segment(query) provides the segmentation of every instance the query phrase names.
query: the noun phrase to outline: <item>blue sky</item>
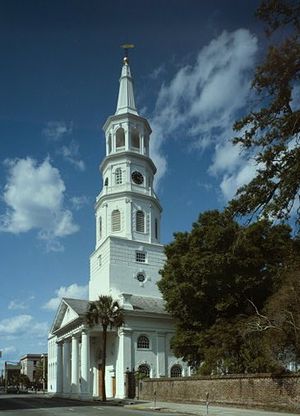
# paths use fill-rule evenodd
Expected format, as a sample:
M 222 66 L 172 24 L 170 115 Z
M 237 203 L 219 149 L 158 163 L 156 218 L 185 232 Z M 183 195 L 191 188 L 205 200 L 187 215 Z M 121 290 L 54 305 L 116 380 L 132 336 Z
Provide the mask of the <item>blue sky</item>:
M 22 354 L 46 351 L 47 333 L 61 296 L 86 297 L 89 274 L 89 256 L 95 244 L 94 201 L 102 186 L 98 166 L 104 156 L 104 138 L 101 128 L 107 117 L 115 112 L 122 58 L 121 43 L 131 42 L 136 45 L 129 58 L 134 79 L 136 103 L 140 114 L 148 118 L 153 130 L 151 148 L 153 158 L 158 168 L 156 187 L 163 207 L 162 243 L 171 241 L 173 232 L 189 230 L 201 211 L 216 208 L 221 209 L 239 185 L 250 179 L 255 171 L 254 164 L 230 144 L 232 122 L 245 112 L 252 98 L 249 88 L 254 68 L 264 48 L 265 40 L 261 26 L 253 15 L 259 2 L 253 0 L 201 1 L 192 0 L 94 1 L 73 0 L 33 1 L 1 0 L 0 5 L 1 92 L 0 109 L 0 241 L 1 247 L 0 348 L 3 352 L 0 369 L 5 360 L 18 360 Z

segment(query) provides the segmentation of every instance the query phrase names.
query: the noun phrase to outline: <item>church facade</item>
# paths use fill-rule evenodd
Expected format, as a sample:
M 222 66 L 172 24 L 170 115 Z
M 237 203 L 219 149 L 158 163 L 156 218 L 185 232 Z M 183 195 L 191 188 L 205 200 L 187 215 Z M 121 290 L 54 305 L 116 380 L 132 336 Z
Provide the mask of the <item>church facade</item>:
M 128 60 L 125 56 L 122 68 L 116 113 L 108 118 L 104 126 L 106 146 L 106 156 L 100 166 L 103 179 L 103 188 L 96 200 L 95 208 L 96 226 L 96 243 L 94 252 L 90 255 L 89 301 L 97 300 L 99 295 L 110 295 L 118 301 L 124 313 L 125 323 L 120 329 L 109 331 L 107 340 L 106 379 L 106 391 L 108 397 L 124 398 L 128 396 L 128 373 L 139 371 L 148 377 L 177 376 L 188 375 L 188 366 L 173 355 L 170 345 L 170 340 L 174 333 L 174 323 L 164 308 L 164 303 L 158 288 L 159 270 L 163 267 L 165 258 L 160 238 L 161 205 L 153 187 L 153 182 L 156 168 L 149 154 L 149 145 L 151 130 L 147 120 L 139 115 L 135 105 L 132 79 Z M 72 397 L 90 398 L 99 396 L 101 389 L 101 327 L 89 327 L 86 323 L 85 317 L 88 306 L 88 300 L 63 298 L 60 304 L 50 331 L 48 342 L 48 389 L 49 393 Z

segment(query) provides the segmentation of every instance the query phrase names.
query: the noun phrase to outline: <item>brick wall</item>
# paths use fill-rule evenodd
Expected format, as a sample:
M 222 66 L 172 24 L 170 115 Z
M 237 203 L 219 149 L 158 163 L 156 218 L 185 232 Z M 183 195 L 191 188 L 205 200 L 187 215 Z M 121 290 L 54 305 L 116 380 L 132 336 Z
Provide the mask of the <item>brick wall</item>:
M 300 375 L 289 375 L 277 377 L 273 377 L 269 374 L 259 374 L 257 375 L 231 375 L 220 377 L 215 376 L 207 377 L 170 378 L 148 379 L 141 382 L 140 389 L 140 399 L 153 400 L 155 391 L 157 401 L 179 401 L 204 403 L 206 399 L 206 393 L 209 393 L 209 403 L 251 407 L 259 407 L 298 410 L 300 413 Z

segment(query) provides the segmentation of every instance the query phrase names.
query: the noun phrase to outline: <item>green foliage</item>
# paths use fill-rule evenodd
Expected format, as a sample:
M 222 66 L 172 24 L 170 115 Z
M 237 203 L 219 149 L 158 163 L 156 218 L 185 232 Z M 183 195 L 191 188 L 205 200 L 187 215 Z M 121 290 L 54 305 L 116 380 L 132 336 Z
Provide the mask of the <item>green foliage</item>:
M 30 387 L 31 383 L 28 376 L 24 374 L 20 374 L 18 382 L 19 385 L 23 387 L 28 388 Z
M 244 215 L 255 214 L 274 217 L 283 220 L 288 219 L 299 205 L 300 189 L 300 150 L 299 145 L 300 123 L 300 112 L 298 92 L 299 94 L 300 66 L 300 0 L 263 0 L 257 11 L 257 16 L 266 23 L 268 35 L 272 35 L 275 30 L 277 35 L 273 35 L 273 43 L 270 47 L 262 63 L 257 67 L 252 86 L 260 100 L 248 114 L 236 123 L 234 127 L 241 134 L 232 141 L 242 146 L 253 157 L 254 153 L 258 168 L 255 178 L 246 185 L 239 189 L 235 198 L 230 204 L 230 208 L 234 213 Z M 295 221 L 300 222 L 300 213 L 298 209 Z
M 41 358 L 37 363 L 35 370 L 34 380 L 33 380 L 35 385 L 43 386 L 43 381 L 44 375 L 46 380 L 47 380 L 47 378 L 48 368 L 46 360 L 43 363 L 44 358 Z
M 124 321 L 123 313 L 122 312 L 117 301 L 114 301 L 111 296 L 101 295 L 97 301 L 90 302 L 90 303 L 87 315 L 87 321 L 88 325 L 92 326 L 96 324 L 101 324 L 102 328 L 106 330 L 109 326 L 112 330 L 113 327 L 118 328 L 123 325 Z
M 248 331 L 257 333 L 264 338 L 270 347 L 270 355 L 275 359 L 281 362 L 282 366 L 285 366 L 291 362 L 299 362 L 300 356 L 300 257 L 299 252 L 295 254 L 296 259 L 288 269 L 282 274 L 280 283 L 278 289 L 267 301 L 262 311 L 256 310 L 256 314 L 248 321 Z
M 285 225 L 272 225 L 265 220 L 243 227 L 236 222 L 226 213 L 211 211 L 200 214 L 198 222 L 194 223 L 190 233 L 177 233 L 173 242 L 165 248 L 167 260 L 163 269 L 159 287 L 166 301 L 167 309 L 177 321 L 177 331 L 171 345 L 177 356 L 181 356 L 191 364 L 197 367 L 205 360 L 205 364 L 201 369 L 202 373 L 247 372 L 259 370 L 265 371 L 267 366 L 267 350 L 262 346 L 257 357 L 259 340 L 249 336 L 245 328 L 248 319 L 254 312 L 249 300 L 259 308 L 263 307 L 266 300 L 274 292 L 280 281 L 279 273 L 291 252 L 292 246 L 289 227 Z M 274 366 L 269 361 L 269 367 Z

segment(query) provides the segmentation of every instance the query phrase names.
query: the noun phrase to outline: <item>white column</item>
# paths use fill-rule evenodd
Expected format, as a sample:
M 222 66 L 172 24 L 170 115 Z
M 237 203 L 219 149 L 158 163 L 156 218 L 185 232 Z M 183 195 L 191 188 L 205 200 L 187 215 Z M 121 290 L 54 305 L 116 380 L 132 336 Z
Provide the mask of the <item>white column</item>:
M 128 126 L 124 126 L 123 129 L 124 127 L 125 137 L 125 150 L 128 151 L 129 149 L 129 130 Z
M 71 392 L 76 393 L 78 392 L 78 360 L 79 346 L 79 342 L 77 337 L 76 336 L 72 336 L 72 357 L 71 376 Z
M 88 394 L 90 390 L 89 388 L 90 370 L 90 338 L 88 333 L 84 331 L 82 333 L 81 355 L 81 393 L 84 394 Z
M 153 228 L 154 223 L 153 222 L 153 215 L 152 204 L 149 204 L 149 212 L 150 213 L 146 214 L 149 220 L 147 225 L 145 225 L 149 227 L 148 233 L 149 231 L 149 236 L 148 240 L 150 244 L 152 242 Z
M 131 163 L 132 162 L 128 161 L 126 163 L 126 183 L 131 184 Z
M 166 373 L 166 349 L 165 334 L 157 333 L 156 337 L 157 353 L 157 363 L 156 368 L 157 366 L 157 372 L 156 377 L 164 376 L 168 376 Z
M 115 153 L 116 151 L 116 129 L 114 129 L 112 133 L 112 153 Z
M 132 208 L 132 200 L 128 198 L 126 198 L 125 214 L 126 236 L 128 239 L 132 239 Z
M 61 342 L 59 342 L 55 345 L 57 345 L 57 349 L 56 368 L 56 387 L 55 391 L 58 393 L 61 393 L 62 391 L 63 383 L 62 378 L 63 374 L 63 370 L 62 365 L 63 367 L 62 356 L 62 348 L 63 346 Z
M 140 134 L 140 153 L 144 155 L 144 135 L 142 134 Z
M 106 202 L 103 206 L 105 207 L 105 220 L 103 225 L 102 223 L 103 227 L 103 230 L 105 234 L 103 234 L 103 239 L 107 237 L 106 236 L 109 234 L 108 221 L 108 205 Z
M 70 355 L 71 351 L 70 346 L 70 342 L 69 340 L 65 340 L 63 346 L 63 393 L 69 393 L 70 391 Z
M 126 398 L 126 387 L 125 383 L 126 377 L 125 375 L 126 371 L 131 371 L 133 366 L 132 353 L 132 335 L 131 331 L 125 331 L 121 329 L 119 332 L 119 346 L 117 363 L 116 376 L 116 396 L 119 398 Z

